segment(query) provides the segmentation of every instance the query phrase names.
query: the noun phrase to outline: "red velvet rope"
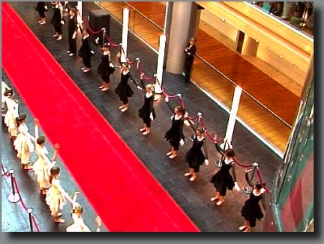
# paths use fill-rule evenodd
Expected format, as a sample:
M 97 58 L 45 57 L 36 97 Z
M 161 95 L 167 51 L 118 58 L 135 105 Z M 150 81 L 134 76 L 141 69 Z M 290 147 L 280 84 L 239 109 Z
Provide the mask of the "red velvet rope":
M 263 184 L 263 180 L 262 180 L 259 168 L 257 166 L 257 172 L 258 178 L 260 183 Z M 267 193 L 271 193 L 270 192 L 267 188 L 268 187 L 264 186 L 263 187 Z
M 237 161 L 236 158 L 233 158 L 233 159 L 235 162 L 236 163 L 240 166 L 244 168 L 252 167 L 253 165 L 252 164 L 248 165 L 242 164 Z
M 5 170 L 3 163 L 2 164 L 2 171 L 4 174 L 4 176 L 9 177 L 10 175 L 11 174 L 7 171 L 6 173 Z
M 106 32 L 105 36 L 107 40 L 112 47 L 117 47 L 120 45 L 118 44 L 114 44 L 111 40 L 107 34 L 107 32 Z
M 40 232 L 39 228 L 35 220 L 34 215 L 31 216 L 31 217 L 33 224 L 36 229 L 37 232 Z
M 93 34 L 99 34 L 102 30 L 97 31 L 93 31 L 91 28 L 89 24 L 89 21 L 85 21 L 84 23 L 86 23 L 88 28 L 92 35 Z

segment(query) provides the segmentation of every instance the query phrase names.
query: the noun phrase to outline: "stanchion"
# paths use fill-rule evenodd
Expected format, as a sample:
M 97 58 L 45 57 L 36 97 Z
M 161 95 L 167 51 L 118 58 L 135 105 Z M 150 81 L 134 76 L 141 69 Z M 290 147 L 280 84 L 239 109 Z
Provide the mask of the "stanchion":
M 2 176 L 6 175 L 8 171 L 7 169 L 3 164 L 2 162 Z
M 32 215 L 32 211 L 34 211 L 30 208 L 28 208 L 27 211 L 29 215 L 29 219 L 30 229 L 32 233 L 33 231 L 33 226 Z
M 15 175 L 14 177 L 14 171 L 15 170 L 11 169 L 9 171 L 11 178 L 12 193 L 8 196 L 8 199 L 11 203 L 15 203 L 19 201 L 20 199 L 19 193 L 18 195 L 15 190 L 14 179 Z

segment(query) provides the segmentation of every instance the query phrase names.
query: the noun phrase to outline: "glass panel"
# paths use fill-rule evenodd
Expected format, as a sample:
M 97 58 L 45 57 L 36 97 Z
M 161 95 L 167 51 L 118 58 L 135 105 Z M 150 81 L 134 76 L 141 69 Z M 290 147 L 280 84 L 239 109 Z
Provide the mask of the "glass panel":
M 314 10 L 314 2 L 249 2 L 261 10 L 265 12 L 283 22 L 283 24 L 289 25 L 295 28 L 301 32 L 311 37 L 315 36 L 314 35 L 314 14 L 313 16 Z

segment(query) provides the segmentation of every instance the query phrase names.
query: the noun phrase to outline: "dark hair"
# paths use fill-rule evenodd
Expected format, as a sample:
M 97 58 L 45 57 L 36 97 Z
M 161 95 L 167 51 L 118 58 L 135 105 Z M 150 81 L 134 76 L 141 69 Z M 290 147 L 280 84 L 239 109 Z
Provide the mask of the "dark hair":
M 202 127 L 198 127 L 196 131 L 198 131 L 200 133 L 204 133 L 205 131 L 206 130 Z
M 77 213 L 82 214 L 83 213 L 83 209 L 82 205 L 81 205 L 78 203 L 73 207 L 72 212 L 73 213 Z
M 20 114 L 16 119 L 16 126 L 19 127 L 22 121 L 23 123 L 24 119 L 25 121 L 27 117 L 26 114 Z
M 59 166 L 54 165 L 50 170 L 49 183 L 52 184 L 52 182 L 53 178 L 59 174 L 60 173 L 60 169 Z
M 71 8 L 70 11 L 74 13 L 78 12 L 77 11 L 75 8 Z
M 104 42 L 103 47 L 108 48 L 110 47 L 110 43 L 105 43 Z
M 263 184 L 262 184 L 259 182 L 258 181 L 255 185 L 255 187 L 256 189 L 261 190 L 263 188 Z
M 231 149 L 227 149 L 225 152 L 225 155 L 228 157 L 235 157 L 235 154 L 234 150 L 230 148 Z
M 46 140 L 44 136 L 39 136 L 36 141 L 38 145 L 42 145 L 41 144 L 45 143 Z
M 10 90 L 6 90 L 4 93 L 5 96 L 10 97 L 13 95 L 13 90 L 9 89 Z
M 184 108 L 181 106 L 176 106 L 175 109 L 177 110 L 183 114 L 184 114 Z

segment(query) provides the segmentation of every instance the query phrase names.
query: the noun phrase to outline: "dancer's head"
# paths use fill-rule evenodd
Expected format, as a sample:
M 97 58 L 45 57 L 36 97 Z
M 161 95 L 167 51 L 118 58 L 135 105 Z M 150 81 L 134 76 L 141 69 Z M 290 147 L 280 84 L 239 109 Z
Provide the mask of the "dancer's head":
M 13 97 L 14 93 L 13 90 L 9 89 L 4 92 L 4 96 L 8 97 L 10 97 L 8 98 Z
M 146 92 L 149 92 L 154 91 L 154 86 L 152 84 L 148 84 L 145 86 Z
M 183 115 L 184 113 L 184 108 L 181 106 L 176 106 L 174 111 L 176 114 L 180 114 Z
M 44 144 L 46 140 L 44 136 L 40 136 L 36 139 L 36 143 L 39 145 L 44 145 Z
M 72 16 L 76 15 L 76 9 L 75 8 L 71 8 L 69 12 L 70 15 Z
M 88 35 L 89 33 L 89 31 L 86 27 L 84 30 L 83 28 L 82 34 L 84 35 Z
M 104 51 L 105 50 L 109 50 L 110 46 L 110 43 L 104 43 L 103 46 Z
M 53 178 L 57 178 L 58 177 L 60 173 L 60 169 L 59 166 L 55 165 L 50 169 L 50 174 L 49 181 L 51 185 Z
M 83 208 L 81 204 L 77 203 L 76 202 L 73 206 L 72 213 L 74 213 L 78 215 L 82 215 L 83 211 Z
M 128 63 L 124 62 L 123 64 L 122 62 L 122 70 L 129 70 L 130 69 L 130 65 Z
M 16 124 L 18 128 L 20 124 L 26 121 L 27 116 L 25 115 L 27 114 L 20 114 L 16 119 Z
M 203 127 L 198 127 L 196 131 L 196 134 L 199 135 L 200 135 L 204 134 L 205 130 Z
M 229 148 L 231 149 L 227 149 L 225 152 L 226 157 L 231 158 L 235 157 L 235 153 L 233 149 Z

